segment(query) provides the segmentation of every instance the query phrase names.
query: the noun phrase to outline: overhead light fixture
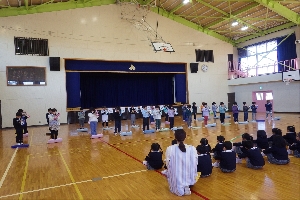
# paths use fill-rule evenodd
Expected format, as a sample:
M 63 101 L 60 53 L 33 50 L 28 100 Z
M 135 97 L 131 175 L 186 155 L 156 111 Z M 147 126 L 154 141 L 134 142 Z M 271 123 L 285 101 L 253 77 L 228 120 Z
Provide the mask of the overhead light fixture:
M 245 26 L 240 29 L 243 31 L 244 31 L 248 29 L 248 28 L 249 27 Z
M 183 3 L 184 4 L 186 4 L 190 2 L 190 0 L 184 0 Z
M 233 21 L 231 25 L 233 26 L 237 26 L 238 24 L 237 20 L 236 22 L 235 20 L 234 23 Z

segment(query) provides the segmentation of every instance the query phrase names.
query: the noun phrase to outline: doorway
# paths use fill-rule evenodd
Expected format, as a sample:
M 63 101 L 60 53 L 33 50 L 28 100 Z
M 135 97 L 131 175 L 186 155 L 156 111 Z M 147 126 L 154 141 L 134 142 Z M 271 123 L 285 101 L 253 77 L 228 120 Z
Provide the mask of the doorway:
M 272 104 L 274 107 L 273 100 L 273 95 L 272 90 L 267 90 L 269 91 L 253 91 L 252 94 L 252 102 L 256 102 L 256 105 L 258 105 L 257 112 L 260 113 L 264 113 L 266 112 L 265 107 L 266 101 L 269 100 Z
M 232 107 L 234 102 L 235 102 L 235 92 L 233 93 L 227 93 L 228 99 L 228 107 L 227 107 L 230 112 L 232 111 Z

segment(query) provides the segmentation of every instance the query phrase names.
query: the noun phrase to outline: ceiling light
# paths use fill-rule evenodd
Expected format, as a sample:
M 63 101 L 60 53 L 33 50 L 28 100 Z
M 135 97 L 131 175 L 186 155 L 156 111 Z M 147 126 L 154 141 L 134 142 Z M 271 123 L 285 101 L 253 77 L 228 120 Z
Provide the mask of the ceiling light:
M 231 25 L 233 26 L 237 26 L 238 24 L 237 20 L 236 22 L 235 20 L 234 23 L 233 21 Z
M 248 29 L 248 28 L 249 27 L 245 26 L 240 29 L 243 31 L 244 31 Z
M 189 0 L 184 0 L 183 3 L 184 4 L 186 4 L 190 2 Z

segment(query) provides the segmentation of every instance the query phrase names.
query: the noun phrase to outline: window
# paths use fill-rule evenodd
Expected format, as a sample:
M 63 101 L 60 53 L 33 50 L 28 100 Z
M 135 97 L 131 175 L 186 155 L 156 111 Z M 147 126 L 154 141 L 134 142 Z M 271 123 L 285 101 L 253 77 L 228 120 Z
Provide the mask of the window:
M 275 65 L 277 66 L 277 41 L 275 40 L 273 41 L 272 41 L 253 46 L 248 47 L 247 50 L 247 57 L 241 58 L 241 70 L 247 73 L 249 77 L 250 76 L 254 76 L 269 73 L 277 72 L 277 67 L 274 67 Z
M 273 100 L 273 96 L 272 93 L 269 92 L 269 94 L 267 91 L 266 96 L 266 100 Z
M 48 39 L 34 38 L 19 37 L 15 37 L 14 39 L 15 49 L 15 55 L 24 55 L 47 56 L 49 55 L 48 44 Z
M 256 93 L 256 100 L 264 100 L 263 95 L 263 93 Z
M 46 68 L 44 67 L 31 67 L 25 66 L 23 67 L 7 66 L 6 70 L 7 72 L 7 85 L 10 86 L 45 86 L 46 84 Z

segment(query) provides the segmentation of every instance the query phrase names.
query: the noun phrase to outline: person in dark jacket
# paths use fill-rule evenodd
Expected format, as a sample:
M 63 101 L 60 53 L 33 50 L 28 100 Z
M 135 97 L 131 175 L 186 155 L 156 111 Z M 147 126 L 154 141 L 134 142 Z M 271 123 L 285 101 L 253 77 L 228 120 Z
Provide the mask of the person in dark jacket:
M 288 157 L 288 153 L 286 147 L 286 143 L 283 137 L 278 135 L 277 135 L 273 137 L 273 143 L 272 147 L 269 148 L 264 150 L 263 153 L 268 156 L 268 160 L 271 164 L 275 164 L 282 165 L 287 164 L 291 161 L 290 160 Z
M 227 173 L 234 172 L 236 169 L 236 153 L 230 149 L 232 149 L 232 143 L 229 141 L 225 141 L 224 144 L 223 151 L 221 153 L 219 167 L 222 172 Z
M 212 149 L 212 151 L 214 154 L 215 163 L 212 164 L 212 166 L 217 167 L 219 166 L 219 162 L 221 154 L 221 153 L 223 150 L 224 146 L 223 144 L 225 140 L 224 136 L 220 136 L 222 135 L 218 136 L 217 137 L 217 143 L 215 147 L 215 148 Z
M 22 145 L 23 143 L 23 128 L 22 121 L 21 116 L 22 118 L 22 114 L 21 112 L 17 112 L 16 114 L 16 118 L 13 118 L 13 125 L 16 131 L 16 141 L 17 145 Z
M 212 172 L 212 161 L 210 155 L 207 151 L 207 150 L 206 146 L 198 145 L 196 149 L 198 154 L 198 159 L 197 172 L 201 172 L 200 178 L 204 178 L 210 176 Z
M 260 151 L 257 147 L 253 147 L 253 142 L 251 141 L 245 141 L 244 144 L 245 149 L 247 149 L 248 150 L 238 156 L 241 160 L 241 158 L 246 158 L 247 162 L 247 166 L 248 168 L 257 169 L 261 169 L 265 164 L 265 163 L 264 159 Z
M 289 145 L 290 145 L 296 142 L 297 140 L 296 141 L 296 136 L 295 127 L 293 126 L 287 126 L 287 131 L 286 135 L 283 136 L 283 137 Z
M 120 135 L 121 129 L 121 116 L 122 114 L 120 108 L 116 107 L 114 112 L 113 115 L 115 122 L 115 129 L 114 133 L 116 136 L 119 132 Z
M 143 164 L 146 165 L 148 170 L 154 170 L 161 169 L 164 163 L 163 162 L 162 157 L 163 153 L 159 144 L 158 143 L 154 143 L 151 145 L 151 149 L 148 155 L 146 157 L 144 162 L 143 160 Z
M 257 139 L 252 141 L 255 143 L 256 143 L 256 146 L 260 149 L 258 150 L 267 149 L 269 148 L 269 144 L 266 132 L 263 130 L 258 130 L 257 133 Z
M 296 142 L 289 146 L 289 150 L 293 150 L 293 153 L 294 157 L 299 158 L 300 158 L 300 131 L 298 134 L 297 132 L 296 138 Z
M 244 146 L 244 142 L 247 141 L 253 141 L 253 137 L 251 136 L 249 135 L 251 134 L 245 133 L 243 134 L 242 135 L 242 142 L 233 143 L 233 149 L 237 154 L 238 155 L 239 155 L 246 152 L 247 150 Z M 236 163 L 240 163 L 243 161 L 237 157 L 236 159 Z

